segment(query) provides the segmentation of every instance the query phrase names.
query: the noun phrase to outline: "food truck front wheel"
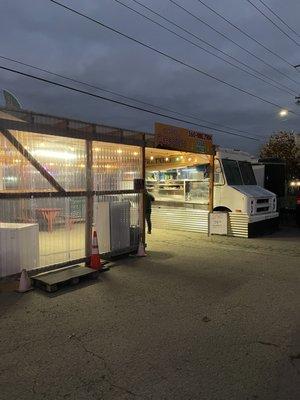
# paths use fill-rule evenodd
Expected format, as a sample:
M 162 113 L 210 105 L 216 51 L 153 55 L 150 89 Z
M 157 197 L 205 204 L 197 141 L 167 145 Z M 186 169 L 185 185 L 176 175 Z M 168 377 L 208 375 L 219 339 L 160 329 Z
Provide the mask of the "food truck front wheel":
M 228 213 L 232 211 L 229 209 L 229 208 L 221 206 L 217 206 L 219 207 L 215 207 L 213 210 L 213 211 L 224 212 Z
M 248 223 L 248 237 L 251 238 L 257 237 L 266 234 L 274 233 L 278 229 L 279 225 L 279 217 L 277 216 L 273 218 L 271 218 L 265 219 L 253 222 Z

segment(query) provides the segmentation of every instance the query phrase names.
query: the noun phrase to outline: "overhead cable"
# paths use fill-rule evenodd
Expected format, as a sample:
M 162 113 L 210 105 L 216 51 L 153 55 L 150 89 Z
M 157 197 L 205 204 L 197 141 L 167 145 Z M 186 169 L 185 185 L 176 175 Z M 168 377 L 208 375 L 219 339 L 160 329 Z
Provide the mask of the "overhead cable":
M 219 129 L 208 126 L 202 125 L 186 120 L 165 114 L 146 109 L 123 102 L 116 100 L 111 99 L 103 96 L 80 89 L 63 84 L 56 82 L 30 74 L 21 71 L 6 67 L 0 65 L 0 69 L 7 71 L 29 78 L 46 83 L 66 89 L 79 93 L 110 102 L 133 109 L 154 115 L 189 124 L 203 128 L 213 130 L 220 132 L 225 133 L 229 135 L 240 137 L 251 140 L 260 141 L 260 139 L 256 137 L 242 135 L 224 130 Z
M 30 64 L 17 60 L 7 57 L 0 55 L 0 58 L 5 60 L 43 72 L 81 85 L 104 92 L 141 104 L 145 105 L 164 111 L 170 112 L 177 115 L 192 119 L 199 122 L 215 125 L 220 127 L 238 132 L 253 135 L 250 132 L 238 129 L 225 125 L 199 118 L 194 115 L 186 114 L 163 106 L 157 105 L 135 98 L 122 94 L 118 92 L 114 91 L 89 83 L 61 74 Z
M 250 0 L 245 0 L 250 4 L 262 15 L 270 22 L 271 22 L 273 26 L 274 26 L 282 33 L 288 38 L 295 44 L 300 47 L 300 43 L 298 42 L 286 32 L 276 23 L 255 4 Z
M 275 83 L 274 84 L 256 75 L 212 52 L 172 30 L 158 22 L 147 16 L 138 11 L 119 0 L 114 0 L 114 1 L 128 9 L 162 28 L 167 31 L 198 48 L 203 51 L 219 59 L 233 67 L 238 69 L 243 72 L 279 90 L 282 90 L 292 95 L 298 94 L 298 92 L 284 85 L 261 73 L 248 65 L 244 63 L 227 53 L 219 49 L 215 46 L 206 41 L 182 27 L 168 19 L 136 0 L 131 0 L 134 2 L 144 7 L 149 10 L 156 15 L 165 20 L 169 23 L 175 26 L 183 31 L 196 38 L 210 47 L 232 59 L 250 69 Z
M 94 23 L 115 33 L 144 47 L 173 61 L 190 69 L 214 80 L 249 96 L 257 99 L 265 103 L 273 106 L 280 109 L 287 108 L 274 102 L 264 98 L 228 82 L 196 67 L 167 53 L 157 49 L 150 45 L 141 41 L 110 26 L 104 23 L 99 20 L 89 16 L 81 12 L 63 4 L 55 0 L 49 0 L 50 2 L 55 4 Z M 290 113 L 297 115 L 294 111 L 290 110 Z
M 275 71 L 288 79 L 294 83 L 298 85 L 299 85 L 299 82 L 295 80 L 288 75 L 278 69 L 271 64 L 267 62 L 235 41 L 212 26 L 202 19 L 197 15 L 191 12 L 187 9 L 173 0 L 169 0 L 170 2 L 203 24 L 207 26 L 214 31 L 234 44 L 244 51 L 248 54 L 260 61 Z M 288 62 L 289 65 L 293 67 L 293 65 Z M 200 0 L 197 1 L 199 1 L 202 3 Z
M 282 17 L 275 12 L 274 11 L 271 7 L 262 0 L 258 0 L 261 4 L 271 12 L 275 17 L 291 31 L 297 36 L 300 37 L 299 33 L 294 30 Z
M 225 17 L 221 13 L 217 11 L 213 8 L 205 3 L 205 2 L 201 0 L 196 0 L 212 12 L 237 30 L 248 38 L 250 39 L 263 48 L 271 54 L 275 56 L 285 63 L 291 67 L 293 67 L 293 64 L 283 57 L 265 45 L 254 37 L 238 26 Z M 289 78 L 291 80 L 295 82 L 293 79 Z

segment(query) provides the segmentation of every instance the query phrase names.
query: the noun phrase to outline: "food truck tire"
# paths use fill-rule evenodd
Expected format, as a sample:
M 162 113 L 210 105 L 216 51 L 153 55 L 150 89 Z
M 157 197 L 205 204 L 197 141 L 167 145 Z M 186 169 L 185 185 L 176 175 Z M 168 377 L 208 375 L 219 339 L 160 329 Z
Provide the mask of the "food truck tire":
M 279 226 L 279 218 L 277 215 L 277 217 L 265 219 L 258 221 L 249 223 L 248 226 L 248 236 L 249 238 L 253 238 L 261 236 L 267 234 L 271 234 L 278 230 Z
M 232 211 L 228 208 L 226 207 L 218 206 L 220 207 L 215 207 L 213 210 L 213 211 L 224 212 L 228 213 Z

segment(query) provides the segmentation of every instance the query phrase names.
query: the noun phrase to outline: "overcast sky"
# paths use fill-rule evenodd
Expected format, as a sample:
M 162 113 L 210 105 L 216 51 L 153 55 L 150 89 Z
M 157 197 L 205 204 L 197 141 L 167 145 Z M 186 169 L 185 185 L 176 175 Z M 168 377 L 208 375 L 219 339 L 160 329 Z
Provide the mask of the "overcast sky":
M 195 115 L 199 118 L 251 132 L 263 138 L 277 130 L 299 130 L 300 117 L 292 114 L 284 120 L 280 119 L 276 108 L 165 58 L 61 8 L 45 0 L 0 0 L 0 55 L 9 57 L 145 101 L 176 110 L 182 113 Z M 112 0 L 60 0 L 65 4 L 77 9 L 150 45 L 217 77 L 300 114 L 300 106 L 295 105 L 294 96 L 270 86 L 208 54 L 137 15 Z M 109 103 L 0 70 L 0 88 L 8 89 L 18 97 L 25 109 L 144 131 L 152 132 L 154 122 L 159 121 L 179 125 L 179 123 Z M 298 85 L 279 74 L 178 8 L 168 0 L 138 0 L 214 45 L 268 76 L 300 93 L 300 73 L 248 39 L 208 10 L 196 0 L 175 0 L 180 4 L 225 34 L 299 83 Z M 204 2 L 217 10 L 227 18 L 293 64 L 300 64 L 300 48 L 279 31 L 245 0 L 204 0 Z M 300 0 L 263 0 L 300 34 Z M 213 133 L 215 143 L 228 147 L 239 148 L 256 154 L 262 143 L 218 133 L 208 129 L 201 129 L 207 133 Z M 63 83 L 68 83 L 60 79 L 0 59 L 0 65 L 15 68 Z M 166 25 L 167 23 L 154 16 L 130 0 L 119 0 Z M 300 43 L 300 39 L 284 26 L 279 25 Z M 261 8 L 260 0 L 251 0 Z M 178 33 L 188 36 L 177 29 Z M 100 94 L 104 93 L 89 89 Z M 203 47 L 210 48 L 198 42 Z

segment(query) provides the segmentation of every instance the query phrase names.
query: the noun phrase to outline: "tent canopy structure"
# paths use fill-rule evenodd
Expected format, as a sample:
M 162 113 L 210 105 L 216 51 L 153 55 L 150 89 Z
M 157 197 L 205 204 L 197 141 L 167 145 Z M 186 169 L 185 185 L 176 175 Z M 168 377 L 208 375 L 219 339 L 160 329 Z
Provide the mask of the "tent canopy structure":
M 150 148 L 146 147 L 146 170 L 151 171 L 158 170 L 165 170 L 173 168 L 181 168 L 190 167 L 201 164 L 210 164 L 210 155 L 192 153 L 190 152 L 183 152 L 175 150 L 169 150 L 154 148 Z
M 93 224 L 97 222 L 94 218 L 94 212 L 103 204 L 109 204 L 111 209 L 126 228 L 126 242 L 118 242 L 114 235 L 118 230 L 115 225 L 114 232 L 105 231 L 113 244 L 105 250 L 108 255 L 130 252 L 136 249 L 143 231 L 144 221 L 142 213 L 143 190 L 135 185 L 136 179 L 143 179 L 143 157 L 144 133 L 126 130 L 19 110 L 0 109 L 0 231 L 6 239 L 1 240 L 1 265 L 0 276 L 11 274 L 11 255 L 15 257 L 14 265 L 18 265 L 19 270 L 45 267 L 70 265 L 76 262 L 88 262 L 91 251 L 91 243 Z M 27 228 L 28 232 L 24 237 L 22 246 L 8 240 L 7 229 L 13 229 L 16 236 Z M 26 253 L 21 255 L 21 246 Z
M 20 257 L 19 268 L 36 268 L 65 266 L 80 262 L 88 262 L 91 252 L 92 226 L 99 226 L 95 216 L 104 206 L 109 208 L 109 217 L 119 222 L 110 221 L 110 226 L 114 226 L 114 231 L 110 231 L 101 225 L 100 230 L 110 237 L 111 246 L 106 247 L 104 256 L 130 253 L 136 249 L 141 239 L 145 240 L 143 197 L 146 172 L 157 170 L 163 171 L 179 168 L 187 168 L 202 164 L 212 164 L 213 156 L 185 151 L 156 148 L 155 135 L 147 133 L 53 116 L 21 110 L 0 108 L 0 235 L 9 226 L 17 231 L 26 227 L 35 239 L 29 243 L 25 243 L 30 234 L 25 235 L 24 248 L 28 254 L 35 254 L 35 259 L 25 256 Z M 10 275 L 10 255 L 2 251 L 7 259 L 1 261 L 2 269 L 0 275 Z M 16 251 L 17 247 L 2 240 L 2 247 L 17 256 Z M 117 233 L 123 231 L 126 243 L 119 238 Z M 190 185 L 189 189 L 196 193 L 197 188 Z M 120 223 L 124 225 L 122 229 L 118 228 Z

